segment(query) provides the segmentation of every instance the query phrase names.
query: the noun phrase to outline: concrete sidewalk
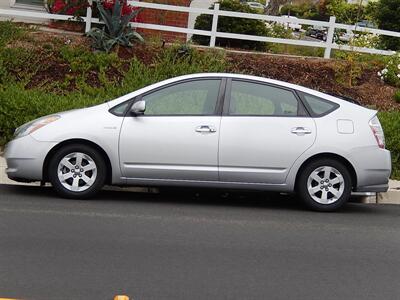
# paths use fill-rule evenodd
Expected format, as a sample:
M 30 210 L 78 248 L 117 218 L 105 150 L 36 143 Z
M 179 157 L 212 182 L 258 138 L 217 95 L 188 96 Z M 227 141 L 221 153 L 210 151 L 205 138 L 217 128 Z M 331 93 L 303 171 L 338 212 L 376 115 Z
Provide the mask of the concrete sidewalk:
M 389 187 L 390 185 L 389 191 L 385 193 L 379 193 L 373 196 L 364 197 L 363 202 L 368 203 L 394 204 L 400 204 L 400 181 L 390 180 Z M 29 183 L 20 183 L 10 180 L 5 173 L 6 163 L 4 157 L 0 156 L 0 184 L 7 184 L 30 185 L 35 185 L 37 186 L 41 184 L 39 182 Z M 154 192 L 156 189 L 148 188 L 150 189 L 144 188 L 124 188 L 112 187 L 113 190 L 125 190 L 139 192 Z M 110 186 L 105 188 L 110 189 Z

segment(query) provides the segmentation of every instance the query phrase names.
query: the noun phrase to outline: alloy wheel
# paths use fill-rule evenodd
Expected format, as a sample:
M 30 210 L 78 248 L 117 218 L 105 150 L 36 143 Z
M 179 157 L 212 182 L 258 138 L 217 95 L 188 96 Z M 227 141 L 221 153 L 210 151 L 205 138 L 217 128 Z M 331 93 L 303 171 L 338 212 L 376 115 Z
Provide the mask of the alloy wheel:
M 73 152 L 63 157 L 58 164 L 57 173 L 59 181 L 67 190 L 75 192 L 82 192 L 90 188 L 95 183 L 97 175 L 97 167 L 95 162 L 89 155 L 79 152 Z
M 312 199 L 318 203 L 323 204 L 331 204 L 339 200 L 343 194 L 345 186 L 344 176 L 336 169 L 332 167 L 328 166 L 322 166 L 314 170 L 309 176 L 307 182 L 307 186 L 308 192 Z

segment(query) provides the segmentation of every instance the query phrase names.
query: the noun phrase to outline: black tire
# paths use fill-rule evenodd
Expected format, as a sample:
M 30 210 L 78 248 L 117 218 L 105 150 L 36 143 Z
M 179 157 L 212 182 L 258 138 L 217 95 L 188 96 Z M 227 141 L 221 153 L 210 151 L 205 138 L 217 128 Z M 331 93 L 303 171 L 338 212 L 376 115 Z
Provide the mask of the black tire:
M 48 166 L 48 171 L 49 179 L 55 191 L 61 196 L 65 198 L 76 199 L 85 199 L 93 197 L 97 193 L 99 192 L 104 185 L 106 179 L 107 173 L 107 167 L 103 157 L 99 152 L 99 151 L 87 145 L 77 144 L 72 144 L 63 147 L 56 152 L 52 157 Z M 94 161 L 97 171 L 96 177 L 90 187 L 83 191 L 73 191 L 66 188 L 60 181 L 58 174 L 58 167 L 61 160 L 68 155 L 75 152 L 82 153 L 87 155 Z M 79 181 L 81 185 L 82 185 L 82 181 Z
M 296 187 L 298 195 L 299 195 L 308 208 L 316 211 L 327 212 L 335 211 L 341 208 L 349 199 L 351 195 L 352 187 L 352 182 L 349 170 L 347 168 L 343 163 L 334 159 L 317 159 L 311 162 L 303 169 L 299 175 Z M 324 204 L 320 203 L 314 199 L 312 195 L 309 193 L 308 188 L 309 183 L 308 182 L 310 175 L 316 170 L 323 167 L 331 167 L 335 169 L 339 172 L 343 179 L 344 185 L 343 191 L 341 195 L 337 200 L 333 200 L 332 203 Z M 329 183 L 324 183 L 320 182 L 318 188 L 322 189 L 321 185 Z M 333 194 L 327 191 L 328 198 L 330 195 L 332 199 Z M 322 194 L 322 190 L 320 194 L 316 193 L 315 198 Z M 333 186 L 339 189 L 337 185 Z M 314 184 L 317 181 L 313 181 Z

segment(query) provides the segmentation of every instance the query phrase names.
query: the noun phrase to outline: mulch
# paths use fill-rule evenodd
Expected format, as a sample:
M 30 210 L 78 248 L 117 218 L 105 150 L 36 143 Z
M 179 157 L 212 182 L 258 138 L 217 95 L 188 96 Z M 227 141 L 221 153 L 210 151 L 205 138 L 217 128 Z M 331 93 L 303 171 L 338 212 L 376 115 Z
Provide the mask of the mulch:
M 366 66 L 364 67 L 361 75 L 350 88 L 347 84 L 341 83 L 338 78 L 338 66 L 347 67 L 343 61 L 327 60 L 316 58 L 306 58 L 263 55 L 228 53 L 228 59 L 231 63 L 228 71 L 235 73 L 240 73 L 264 77 L 293 83 L 327 93 L 345 96 L 357 100 L 364 105 L 383 110 L 400 109 L 400 103 L 396 103 L 393 98 L 396 88 L 388 85 L 381 81 L 376 73 L 382 69 L 379 65 Z

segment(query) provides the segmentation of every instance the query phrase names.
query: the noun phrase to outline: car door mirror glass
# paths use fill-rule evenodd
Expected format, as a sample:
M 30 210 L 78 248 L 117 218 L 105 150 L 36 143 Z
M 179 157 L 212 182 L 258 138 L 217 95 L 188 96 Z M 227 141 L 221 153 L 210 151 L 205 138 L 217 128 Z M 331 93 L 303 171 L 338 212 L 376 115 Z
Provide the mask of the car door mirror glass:
M 134 115 L 139 115 L 144 114 L 144 113 L 146 109 L 146 102 L 144 101 L 138 101 L 134 103 L 131 108 L 131 113 Z

